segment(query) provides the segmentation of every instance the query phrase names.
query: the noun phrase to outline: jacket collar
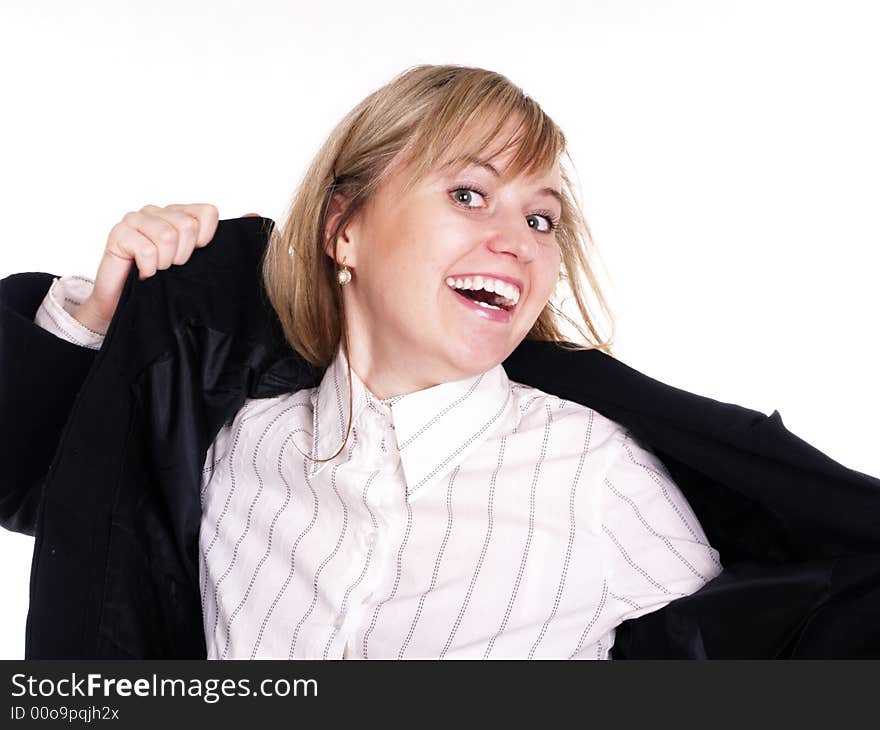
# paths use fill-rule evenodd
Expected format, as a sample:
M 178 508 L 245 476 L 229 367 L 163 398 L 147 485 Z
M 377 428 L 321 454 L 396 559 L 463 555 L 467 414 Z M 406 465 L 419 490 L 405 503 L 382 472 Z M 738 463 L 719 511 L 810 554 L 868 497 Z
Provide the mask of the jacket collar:
M 399 449 L 408 495 L 411 500 L 443 478 L 486 440 L 502 419 L 510 402 L 511 391 L 510 382 L 502 365 L 498 364 L 486 372 L 455 381 L 441 383 L 412 393 L 381 399 L 371 392 L 355 371 L 351 369 L 352 423 L 356 429 L 371 422 L 389 433 L 375 449 Z M 349 415 L 348 361 L 340 347 L 313 394 L 313 425 L 312 458 L 327 458 L 338 450 L 346 434 Z M 351 433 L 347 447 L 330 461 L 313 463 L 312 475 L 318 474 L 330 464 L 338 464 L 347 460 L 353 446 Z

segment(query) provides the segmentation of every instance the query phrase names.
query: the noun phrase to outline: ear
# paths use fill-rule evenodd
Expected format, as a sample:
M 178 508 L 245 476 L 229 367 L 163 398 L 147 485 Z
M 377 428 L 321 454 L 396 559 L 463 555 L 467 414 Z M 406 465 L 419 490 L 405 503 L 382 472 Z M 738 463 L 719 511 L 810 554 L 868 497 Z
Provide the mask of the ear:
M 333 194 L 329 203 L 324 231 L 325 251 L 330 258 L 334 258 L 333 253 L 333 232 L 338 222 L 347 208 L 348 200 L 339 192 Z M 356 266 L 356 258 L 353 233 L 356 227 L 356 220 L 349 220 L 339 232 L 336 239 L 336 261 L 340 265 L 345 261 L 346 265 Z

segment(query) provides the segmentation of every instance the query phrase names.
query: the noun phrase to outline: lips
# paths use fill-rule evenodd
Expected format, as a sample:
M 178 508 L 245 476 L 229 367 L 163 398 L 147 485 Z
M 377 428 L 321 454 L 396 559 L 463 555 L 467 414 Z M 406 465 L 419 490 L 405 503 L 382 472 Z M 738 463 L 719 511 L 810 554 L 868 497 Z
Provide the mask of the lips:
M 501 276 L 476 273 L 478 274 L 451 275 L 445 278 L 446 285 L 453 290 L 460 290 L 465 297 L 479 303 L 481 302 L 508 311 L 512 311 L 523 296 L 522 286 L 519 280 L 514 277 Z M 463 282 L 463 286 L 456 286 L 456 282 Z M 484 287 L 486 281 L 491 282 Z M 495 284 L 490 283 L 494 280 Z

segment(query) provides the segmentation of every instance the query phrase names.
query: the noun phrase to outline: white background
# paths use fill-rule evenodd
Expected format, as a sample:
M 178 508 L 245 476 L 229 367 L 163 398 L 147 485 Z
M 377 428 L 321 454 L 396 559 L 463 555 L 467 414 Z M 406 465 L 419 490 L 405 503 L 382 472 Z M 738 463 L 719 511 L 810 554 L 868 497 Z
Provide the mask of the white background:
M 587 217 L 607 272 L 608 292 L 619 321 L 616 353 L 624 362 L 659 380 L 707 396 L 770 413 L 777 408 L 789 429 L 846 466 L 880 476 L 877 415 L 878 212 L 880 156 L 877 70 L 880 66 L 880 23 L 872 2 L 652 0 L 435 3 L 241 1 L 37 2 L 4 3 L 0 18 L 0 67 L 3 71 L 0 129 L 0 205 L 7 230 L 0 248 L 0 277 L 26 270 L 94 275 L 110 229 L 126 212 L 150 203 L 211 202 L 225 219 L 253 212 L 278 220 L 307 163 L 333 125 L 365 95 L 416 63 L 455 63 L 499 70 L 540 102 L 568 136 Z M 22 658 L 32 538 L 0 530 L 0 658 Z

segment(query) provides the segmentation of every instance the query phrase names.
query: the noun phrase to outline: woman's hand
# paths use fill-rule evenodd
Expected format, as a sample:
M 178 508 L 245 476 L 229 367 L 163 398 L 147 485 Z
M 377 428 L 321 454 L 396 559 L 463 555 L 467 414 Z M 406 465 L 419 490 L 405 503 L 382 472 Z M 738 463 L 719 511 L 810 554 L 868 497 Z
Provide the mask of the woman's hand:
M 159 270 L 186 263 L 195 249 L 207 245 L 213 238 L 217 227 L 219 215 L 217 207 L 210 204 L 173 204 L 163 207 L 148 204 L 136 212 L 129 212 L 112 228 L 96 275 L 93 290 L 72 315 L 85 326 L 101 334 L 105 334 L 113 317 L 133 260 L 136 262 L 140 280 L 151 277 Z

